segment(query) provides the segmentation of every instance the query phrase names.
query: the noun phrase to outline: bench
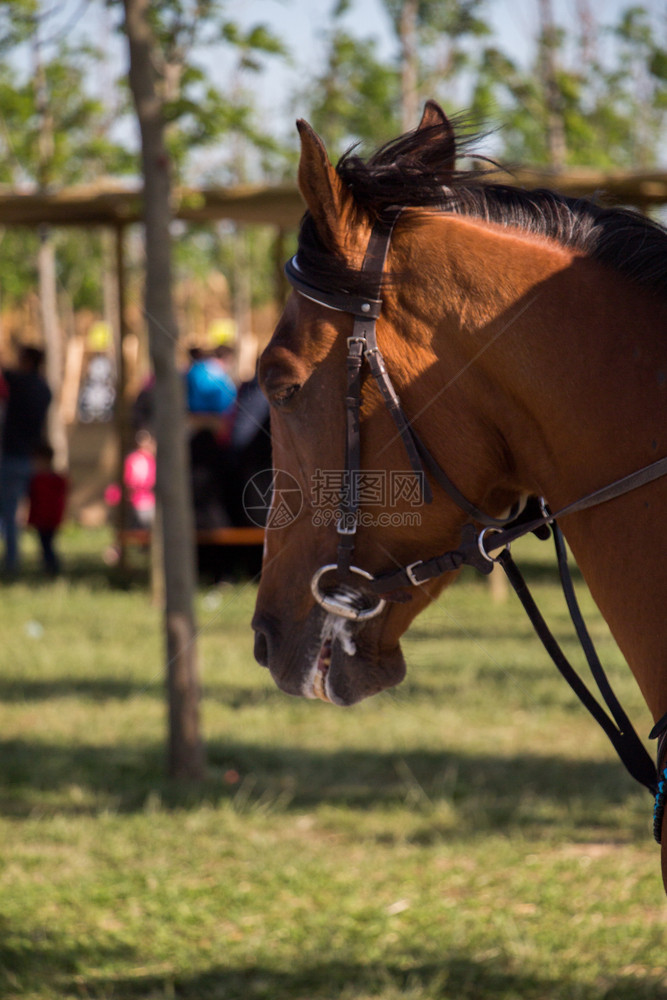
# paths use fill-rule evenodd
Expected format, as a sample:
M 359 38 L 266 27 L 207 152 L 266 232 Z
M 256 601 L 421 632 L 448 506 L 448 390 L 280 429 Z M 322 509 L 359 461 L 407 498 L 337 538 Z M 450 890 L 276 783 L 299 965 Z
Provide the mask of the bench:
M 195 534 L 196 545 L 223 545 L 227 546 L 236 545 L 242 546 L 263 545 L 264 541 L 264 529 L 256 526 L 235 526 L 198 530 Z M 141 546 L 146 546 L 150 544 L 151 533 L 150 529 L 133 528 L 120 530 L 117 535 L 117 540 L 120 545 Z

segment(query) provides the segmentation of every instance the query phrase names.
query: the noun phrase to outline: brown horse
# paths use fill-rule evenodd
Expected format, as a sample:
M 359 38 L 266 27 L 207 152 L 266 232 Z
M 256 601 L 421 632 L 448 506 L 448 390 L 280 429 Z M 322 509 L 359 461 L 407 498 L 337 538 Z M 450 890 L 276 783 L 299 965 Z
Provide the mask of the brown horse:
M 256 656 L 286 692 L 348 705 L 400 682 L 406 671 L 399 640 L 415 616 L 456 577 L 456 560 L 441 575 L 422 580 L 413 568 L 437 553 L 457 551 L 465 522 L 494 523 L 531 496 L 544 497 L 553 512 L 667 455 L 667 232 L 634 213 L 540 192 L 489 184 L 455 169 L 456 136 L 442 110 L 429 101 L 418 129 L 383 148 L 367 162 L 348 154 L 334 171 L 321 140 L 304 121 L 297 123 L 302 141 L 298 183 L 308 208 L 290 275 L 295 287 L 260 364 L 261 384 L 272 405 L 273 460 L 283 527 L 268 531 L 255 619 Z M 592 593 L 639 684 L 655 721 L 667 714 L 667 564 L 657 514 L 667 508 L 667 479 L 660 477 L 611 500 L 563 516 L 562 529 Z M 363 313 L 377 315 L 377 343 L 400 401 L 398 418 L 382 370 L 374 380 L 350 362 Z M 381 582 L 406 565 L 400 590 Z M 441 488 L 433 467 L 444 469 L 454 492 Z M 411 430 L 426 446 L 415 459 Z M 370 367 L 380 354 L 365 348 Z M 348 400 L 359 390 L 360 412 Z M 663 875 L 667 867 L 666 834 L 663 838 Z

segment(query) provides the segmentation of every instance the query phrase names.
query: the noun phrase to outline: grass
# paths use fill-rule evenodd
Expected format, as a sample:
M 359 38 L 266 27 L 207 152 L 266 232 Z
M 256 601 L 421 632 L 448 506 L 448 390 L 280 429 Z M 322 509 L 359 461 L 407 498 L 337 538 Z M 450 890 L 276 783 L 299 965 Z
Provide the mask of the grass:
M 30 543 L 25 578 L 0 590 L 0 639 L 4 655 L 0 691 L 0 995 L 4 998 L 183 998 L 243 1000 L 667 1000 L 664 923 L 666 914 L 657 849 L 650 836 L 651 799 L 625 773 L 601 734 L 547 661 L 515 601 L 493 605 L 485 582 L 469 574 L 416 622 L 405 644 L 410 674 L 403 686 L 347 711 L 284 697 L 252 659 L 249 627 L 255 589 L 248 583 L 201 590 L 198 600 L 204 724 L 210 759 L 209 777 L 201 788 L 175 787 L 164 779 L 165 714 L 159 613 L 149 602 L 138 563 L 130 583 L 119 588 L 101 560 L 107 536 L 71 528 L 62 539 L 69 575 L 50 584 L 40 581 Z M 546 546 L 528 542 L 522 561 L 556 633 L 578 662 Z M 581 600 L 617 691 L 643 734 L 651 725 L 636 686 L 585 593 Z

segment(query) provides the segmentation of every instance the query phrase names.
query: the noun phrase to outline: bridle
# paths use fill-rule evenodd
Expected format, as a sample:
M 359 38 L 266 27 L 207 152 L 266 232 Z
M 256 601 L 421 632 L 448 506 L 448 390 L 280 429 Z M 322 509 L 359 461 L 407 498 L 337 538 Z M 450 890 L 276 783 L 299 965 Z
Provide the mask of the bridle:
M 422 442 L 405 414 L 393 385 L 377 342 L 376 323 L 382 307 L 381 290 L 382 275 L 395 223 L 401 210 L 397 209 L 380 217 L 372 229 L 361 272 L 376 276 L 376 283 L 369 296 L 363 297 L 343 291 L 328 291 L 309 281 L 298 264 L 298 254 L 285 264 L 285 273 L 290 283 L 301 295 L 329 309 L 352 314 L 354 318 L 353 333 L 347 340 L 347 360 L 345 481 L 348 488 L 341 496 L 337 526 L 338 543 L 336 563 L 327 564 L 316 571 L 311 584 L 314 597 L 327 611 L 355 621 L 365 621 L 378 615 L 385 608 L 386 600 L 383 596 L 404 586 L 419 585 L 432 577 L 460 566 L 462 561 L 432 572 L 427 568 L 428 576 L 414 571 L 427 565 L 421 562 L 408 565 L 400 571 L 404 576 L 377 577 L 352 564 L 359 511 L 361 367 L 366 362 L 401 438 L 424 501 L 430 504 L 433 495 L 424 468 L 471 519 L 485 526 L 485 530 L 499 530 L 514 521 L 520 509 L 519 505 L 505 518 L 494 518 L 481 511 L 460 492 Z M 376 592 L 375 603 L 367 608 L 354 607 L 321 589 L 322 577 L 335 570 L 341 581 L 351 575 L 363 578 L 367 590 Z M 480 552 L 480 559 L 488 560 L 486 553 Z
M 382 279 L 393 231 L 402 209 L 396 208 L 385 211 L 374 223 L 360 272 L 368 276 L 369 292 L 367 296 L 325 288 L 299 265 L 298 253 L 284 266 L 287 279 L 298 293 L 323 307 L 354 316 L 353 332 L 347 339 L 346 439 L 345 466 L 347 489 L 341 492 L 337 525 L 337 562 L 321 566 L 312 577 L 311 588 L 315 600 L 330 614 L 362 623 L 382 613 L 388 600 L 402 600 L 406 588 L 417 586 L 467 564 L 488 575 L 496 562 L 502 566 L 545 648 L 566 680 L 608 736 L 629 772 L 656 796 L 655 835 L 658 843 L 667 794 L 667 766 L 661 778 L 608 682 L 580 612 L 569 572 L 565 544 L 557 521 L 563 517 L 612 500 L 667 474 L 667 456 L 552 513 L 543 499 L 532 503 L 522 512 L 515 507 L 506 518 L 494 518 L 479 509 L 460 492 L 418 436 L 402 408 L 377 343 L 376 324 L 382 308 Z M 457 549 L 376 576 L 352 563 L 359 517 L 361 372 L 366 362 L 405 448 L 412 471 L 417 478 L 424 503 L 433 501 L 426 471 L 468 517 Z M 608 708 L 609 715 L 569 663 L 549 629 L 509 551 L 510 543 L 531 531 L 543 538 L 553 533 L 561 582 L 570 614 L 596 684 Z M 654 727 L 649 738 L 659 738 L 658 753 L 659 770 L 667 750 L 667 714 Z M 364 596 L 372 595 L 373 604 L 350 598 L 350 581 L 362 581 Z M 336 586 L 327 592 L 323 588 L 323 578 L 336 573 Z

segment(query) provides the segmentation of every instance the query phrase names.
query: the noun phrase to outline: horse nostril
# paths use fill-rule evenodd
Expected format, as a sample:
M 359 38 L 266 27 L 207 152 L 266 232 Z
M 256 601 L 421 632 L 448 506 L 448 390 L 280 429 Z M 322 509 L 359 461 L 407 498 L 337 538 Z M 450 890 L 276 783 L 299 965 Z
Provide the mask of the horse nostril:
M 254 654 L 255 658 L 260 665 L 264 667 L 268 667 L 268 643 L 266 634 L 262 630 L 258 629 L 255 631 Z

